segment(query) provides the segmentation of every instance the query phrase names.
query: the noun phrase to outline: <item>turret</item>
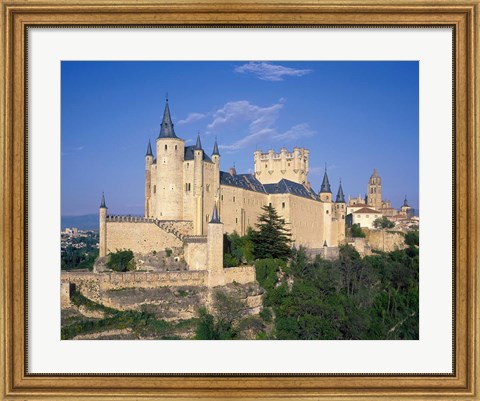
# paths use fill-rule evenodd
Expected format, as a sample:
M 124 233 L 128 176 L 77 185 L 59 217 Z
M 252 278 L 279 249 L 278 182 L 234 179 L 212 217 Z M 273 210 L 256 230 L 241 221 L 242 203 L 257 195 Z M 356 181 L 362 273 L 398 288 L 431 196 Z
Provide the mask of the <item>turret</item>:
M 156 163 L 152 177 L 151 194 L 154 204 L 152 217 L 165 220 L 183 220 L 183 165 L 185 148 L 183 139 L 177 137 L 174 128 L 170 113 L 168 99 L 166 101 L 159 135 L 156 141 Z
M 152 172 L 151 172 L 153 161 L 153 156 L 150 139 L 149 140 L 145 157 L 146 161 L 145 182 L 145 201 L 144 214 L 145 218 L 150 217 L 150 210 L 151 188 L 151 178 Z
M 102 192 L 101 204 L 99 208 L 99 257 L 105 257 L 107 254 L 107 226 L 106 222 L 107 216 L 107 206 L 106 206 L 104 193 Z
M 198 132 L 196 143 L 194 150 L 194 190 L 193 194 L 194 198 L 195 206 L 194 234 L 197 235 L 203 235 L 203 177 L 203 160 L 204 152 L 201 144 L 200 135 Z
M 338 190 L 336 197 L 334 209 L 335 217 L 337 220 L 337 238 L 339 244 L 344 240 L 345 236 L 345 229 L 346 207 L 346 203 L 341 181 L 340 182 Z
M 325 166 L 325 170 L 323 179 L 319 195 L 322 202 L 332 202 L 332 194 L 330 185 L 327 173 L 327 170 Z
M 220 220 L 217 209 L 216 204 L 214 204 L 211 220 L 208 224 L 207 241 L 207 258 L 209 277 L 209 286 L 213 287 L 225 284 L 224 283 L 223 260 L 224 259 L 223 250 L 223 243 L 224 227 Z
M 214 192 L 215 201 L 218 208 L 220 205 L 219 201 L 220 193 L 220 156 L 217 142 L 217 138 L 215 138 L 215 141 L 212 154 L 212 160 L 214 164 L 213 190 Z

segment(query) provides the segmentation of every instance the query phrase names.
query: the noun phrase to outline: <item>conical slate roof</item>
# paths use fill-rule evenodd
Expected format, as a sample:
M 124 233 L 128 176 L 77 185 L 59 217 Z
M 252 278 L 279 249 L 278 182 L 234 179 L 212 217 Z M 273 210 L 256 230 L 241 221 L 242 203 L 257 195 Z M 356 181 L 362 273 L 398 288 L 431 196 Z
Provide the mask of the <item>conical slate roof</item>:
M 406 194 L 405 197 L 404 201 L 403 206 L 408 207 L 409 207 L 407 199 L 407 198 Z
M 326 169 L 325 170 L 325 171 L 321 187 L 320 192 L 321 193 L 331 193 L 331 189 Z
M 216 203 L 215 202 L 214 207 L 212 214 L 212 217 L 210 221 L 211 224 L 217 224 L 221 223 L 218 213 L 216 205 Z
M 345 203 L 345 199 L 341 182 L 340 183 L 339 188 L 336 197 L 336 203 Z
M 195 150 L 202 150 L 202 147 L 200 138 L 200 134 L 198 132 L 197 137 L 196 143 L 195 147 Z
M 151 145 L 151 143 L 149 139 L 147 150 L 146 155 L 147 156 L 153 156 Z
M 102 191 L 102 196 L 100 208 L 103 208 L 107 209 L 107 207 L 105 201 L 104 193 Z
M 178 138 L 175 133 L 174 128 L 174 126 L 172 122 L 169 107 L 168 100 L 167 98 L 165 107 L 162 121 L 160 131 L 159 137 L 157 138 Z
M 220 156 L 218 148 L 217 140 L 215 137 L 215 140 L 212 156 L 215 155 L 216 155 Z

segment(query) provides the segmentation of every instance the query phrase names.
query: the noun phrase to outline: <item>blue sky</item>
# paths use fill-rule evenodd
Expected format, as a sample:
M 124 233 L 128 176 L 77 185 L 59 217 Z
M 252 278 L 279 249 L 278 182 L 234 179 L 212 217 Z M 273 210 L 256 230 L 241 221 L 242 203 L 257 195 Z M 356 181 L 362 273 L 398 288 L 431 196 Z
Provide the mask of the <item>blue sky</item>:
M 199 131 L 203 147 L 210 155 L 217 136 L 221 155 L 221 169 L 225 171 L 234 164 L 238 173 L 253 172 L 253 150 L 279 150 L 283 146 L 290 150 L 295 146 L 310 148 L 310 165 L 309 182 L 318 192 L 326 162 L 334 196 L 341 178 L 345 194 L 355 196 L 366 193 L 368 180 L 374 168 L 378 169 L 383 185 L 383 198 L 391 200 L 394 207 L 399 207 L 407 194 L 410 206 L 418 209 L 419 177 L 418 129 L 419 123 L 418 62 L 290 62 L 278 61 L 258 62 L 249 60 L 232 62 L 62 62 L 61 108 L 62 215 L 78 215 L 96 213 L 104 190 L 110 214 L 143 214 L 145 161 L 144 157 L 149 138 L 154 143 L 158 135 L 167 92 L 176 134 L 192 146 Z

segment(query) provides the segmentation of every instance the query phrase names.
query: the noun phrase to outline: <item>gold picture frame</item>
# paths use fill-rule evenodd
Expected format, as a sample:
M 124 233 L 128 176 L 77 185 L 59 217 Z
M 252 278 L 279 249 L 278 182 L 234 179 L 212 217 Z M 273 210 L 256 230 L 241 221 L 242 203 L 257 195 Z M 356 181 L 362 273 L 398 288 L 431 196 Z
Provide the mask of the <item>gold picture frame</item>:
M 51 0 L 7 1 L 1 0 L 2 31 L 1 98 L 2 111 L 0 151 L 3 160 L 0 178 L 1 206 L 0 326 L 0 399 L 138 400 L 143 399 L 273 399 L 283 398 L 313 400 L 326 399 L 435 399 L 480 400 L 480 329 L 478 257 L 480 249 L 478 199 L 480 149 L 478 100 L 480 92 L 479 77 L 479 33 L 480 1 L 397 0 L 393 3 L 377 0 L 339 0 L 323 1 L 309 0 L 212 2 L 207 0 L 168 0 L 157 2 L 150 0 L 105 0 L 78 2 L 71 0 Z M 421 27 L 450 26 L 454 28 L 454 113 L 455 215 L 454 338 L 454 374 L 404 375 L 263 375 L 247 374 L 217 375 L 197 374 L 183 375 L 119 375 L 31 374 L 27 373 L 26 332 L 26 234 L 28 228 L 26 218 L 26 168 L 25 158 L 26 136 L 26 27 L 31 26 L 138 26 L 165 25 L 220 26 L 224 25 L 255 26 L 321 25 L 328 26 L 410 26 Z

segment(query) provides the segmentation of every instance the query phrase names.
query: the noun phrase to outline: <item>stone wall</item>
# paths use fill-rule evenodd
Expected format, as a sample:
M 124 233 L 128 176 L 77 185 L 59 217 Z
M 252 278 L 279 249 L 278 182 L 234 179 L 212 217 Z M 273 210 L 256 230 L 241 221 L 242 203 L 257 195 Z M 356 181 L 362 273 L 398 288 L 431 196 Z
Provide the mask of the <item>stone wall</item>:
M 66 272 L 62 271 L 61 275 L 62 291 L 62 299 L 63 297 L 63 292 L 66 287 L 66 283 L 73 283 L 81 293 L 95 301 L 101 300 L 102 293 L 109 290 L 115 290 L 129 288 L 152 288 L 167 287 L 190 286 L 207 286 L 207 280 L 208 274 L 206 270 L 201 271 L 175 272 L 149 272 L 101 273 L 79 272 Z
M 237 267 L 225 268 L 223 270 L 225 278 L 225 284 L 236 282 L 241 284 L 245 284 L 253 282 L 256 280 L 255 267 L 253 266 L 241 266 Z
M 390 252 L 395 250 L 402 249 L 406 248 L 405 239 L 404 235 L 401 233 L 382 230 L 365 230 L 366 238 L 369 244 L 372 249 L 386 252 Z
M 183 242 L 173 234 L 162 229 L 153 223 L 142 221 L 115 221 L 107 220 L 106 226 L 107 254 L 122 249 L 129 249 L 136 253 L 149 253 L 153 251 L 163 251 L 167 248 L 182 248 Z
M 190 237 L 185 240 L 184 254 L 184 258 L 187 264 L 191 270 L 207 270 L 207 242 L 206 237 Z

